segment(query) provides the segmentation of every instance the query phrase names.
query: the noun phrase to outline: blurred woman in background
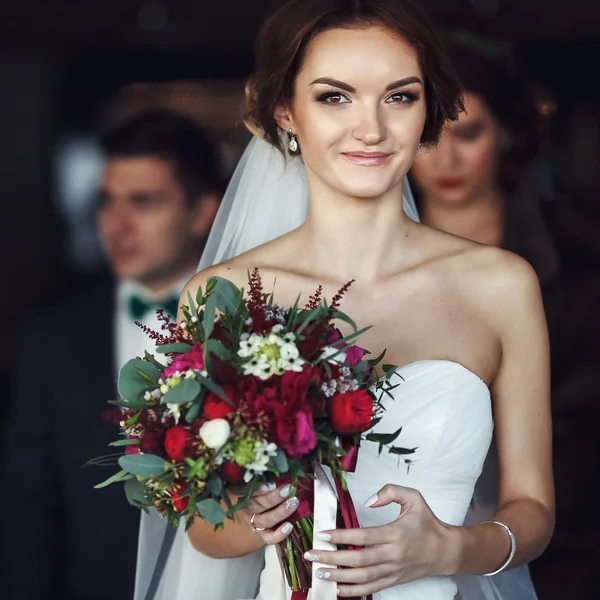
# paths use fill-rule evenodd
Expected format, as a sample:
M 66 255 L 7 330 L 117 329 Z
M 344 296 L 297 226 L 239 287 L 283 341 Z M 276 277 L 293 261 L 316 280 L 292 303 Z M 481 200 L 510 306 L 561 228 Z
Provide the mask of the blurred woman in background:
M 466 109 L 456 122 L 449 123 L 437 146 L 425 148 L 418 154 L 410 174 L 418 199 L 421 220 L 428 225 L 485 244 L 503 247 L 519 254 L 531 263 L 543 284 L 554 278 L 559 270 L 558 255 L 542 219 L 539 207 L 528 176 L 539 146 L 538 114 L 524 82 L 512 74 L 501 61 L 489 58 L 462 43 L 452 42 L 446 48 L 462 82 Z

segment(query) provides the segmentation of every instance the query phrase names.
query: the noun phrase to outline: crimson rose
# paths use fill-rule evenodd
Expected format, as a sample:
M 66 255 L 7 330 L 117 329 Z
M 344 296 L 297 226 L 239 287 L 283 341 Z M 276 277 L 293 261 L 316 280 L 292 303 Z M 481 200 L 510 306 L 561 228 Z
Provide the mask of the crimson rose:
M 203 414 L 209 421 L 217 418 L 221 418 L 225 419 L 230 416 L 233 411 L 233 407 L 214 393 L 210 392 L 205 399 L 203 406 Z M 228 398 L 233 399 L 234 395 L 234 389 L 229 386 L 221 386 L 222 390 Z
M 186 455 L 186 446 L 190 436 L 190 432 L 186 427 L 179 425 L 167 430 L 165 437 L 164 446 L 168 456 L 174 460 L 183 460 Z
M 237 484 L 242 482 L 245 474 L 245 469 L 237 464 L 231 461 L 225 461 L 221 467 L 221 473 L 224 479 L 228 482 L 232 484 Z
M 329 411 L 332 429 L 339 435 L 352 435 L 363 432 L 370 428 L 373 416 L 373 401 L 367 390 L 355 390 L 333 396 L 330 401 L 329 406 Z

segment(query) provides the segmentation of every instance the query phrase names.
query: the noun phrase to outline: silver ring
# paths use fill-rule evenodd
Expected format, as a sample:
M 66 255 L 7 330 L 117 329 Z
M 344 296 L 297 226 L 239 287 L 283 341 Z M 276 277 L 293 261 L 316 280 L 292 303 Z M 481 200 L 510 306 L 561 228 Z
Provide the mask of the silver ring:
M 254 513 L 251 518 L 250 520 L 251 530 L 253 532 L 258 532 L 263 531 L 267 528 L 257 527 L 254 522 L 256 515 L 256 513 Z

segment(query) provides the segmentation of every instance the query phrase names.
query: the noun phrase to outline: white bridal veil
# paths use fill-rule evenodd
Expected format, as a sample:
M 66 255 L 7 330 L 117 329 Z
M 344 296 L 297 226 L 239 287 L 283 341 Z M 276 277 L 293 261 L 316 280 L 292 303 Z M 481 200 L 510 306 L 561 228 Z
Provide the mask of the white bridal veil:
M 244 153 L 234 173 L 224 197 L 199 265 L 201 270 L 233 257 L 282 235 L 302 225 L 307 216 L 309 203 L 306 176 L 302 160 L 298 156 L 285 161 L 279 152 L 260 138 L 254 137 Z M 163 569 L 162 579 L 172 581 L 177 570 L 178 586 L 180 593 L 170 595 L 168 600 L 197 600 L 208 597 L 203 594 L 204 558 L 180 538 L 187 536 L 181 527 L 176 533 L 172 551 L 178 554 L 178 561 L 159 556 L 168 544 L 161 545 L 163 527 L 155 514 L 150 517 L 143 515 L 141 527 L 135 600 L 144 598 L 151 578 L 156 579 Z M 492 577 L 474 576 L 461 576 L 457 578 L 460 600 L 536 600 L 536 596 L 527 567 L 520 567 Z M 491 517 L 495 511 L 497 476 L 495 453 L 491 451 L 482 475 L 476 487 L 472 508 L 467 518 L 467 524 L 474 524 Z M 418 221 L 419 217 L 406 176 L 403 185 L 403 204 L 405 212 L 411 219 Z M 173 563 L 185 562 L 188 568 L 184 570 Z M 158 594 L 155 600 L 164 600 Z

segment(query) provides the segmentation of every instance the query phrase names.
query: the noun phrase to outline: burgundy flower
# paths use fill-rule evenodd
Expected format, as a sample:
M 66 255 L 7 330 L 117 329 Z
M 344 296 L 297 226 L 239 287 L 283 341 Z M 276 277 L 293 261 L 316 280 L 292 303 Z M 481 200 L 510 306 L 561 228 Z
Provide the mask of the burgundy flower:
M 283 418 L 277 420 L 274 439 L 275 443 L 285 451 L 293 459 L 298 459 L 307 454 L 316 447 L 317 441 L 317 437 L 314 428 L 313 417 L 310 410 L 293 410 L 284 415 Z
M 346 357 L 345 364 L 351 367 L 358 365 L 362 361 L 365 354 L 365 350 L 359 347 L 354 345 L 346 348 Z
M 186 509 L 189 503 L 190 498 L 187 494 L 182 496 L 187 486 L 187 482 L 184 483 L 178 482 L 173 485 L 173 489 L 168 492 L 172 499 L 174 508 L 178 511 L 182 511 Z
M 245 472 L 245 468 L 242 467 L 231 461 L 227 461 L 223 463 L 221 469 L 221 473 L 224 479 L 228 482 L 232 484 L 237 484 L 242 482 L 244 477 Z
M 161 455 L 163 450 L 164 431 L 160 430 L 153 431 L 145 431 L 140 438 L 139 448 L 143 453 Z

